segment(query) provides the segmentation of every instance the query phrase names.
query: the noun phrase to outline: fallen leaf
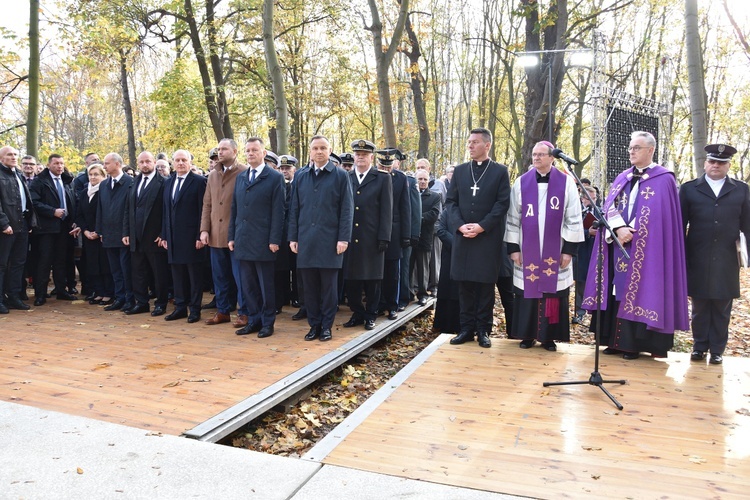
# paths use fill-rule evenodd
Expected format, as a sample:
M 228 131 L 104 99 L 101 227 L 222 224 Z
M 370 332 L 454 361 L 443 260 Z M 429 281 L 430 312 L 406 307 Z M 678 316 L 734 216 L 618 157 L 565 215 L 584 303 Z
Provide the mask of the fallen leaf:
M 180 380 L 176 380 L 178 381 L 167 383 L 169 384 L 166 384 L 162 387 L 165 388 L 174 387 L 181 384 L 181 382 Z
M 707 460 L 701 457 L 697 456 L 691 456 L 689 459 L 690 462 L 697 464 L 702 464 L 707 462 Z
M 76 471 L 79 475 L 84 473 L 83 469 L 79 467 L 76 470 Z

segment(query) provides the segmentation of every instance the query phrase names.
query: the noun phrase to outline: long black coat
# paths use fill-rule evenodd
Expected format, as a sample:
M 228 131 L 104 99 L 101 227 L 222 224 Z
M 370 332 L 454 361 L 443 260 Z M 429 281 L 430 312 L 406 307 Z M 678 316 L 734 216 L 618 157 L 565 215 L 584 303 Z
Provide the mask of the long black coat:
M 97 276 L 110 273 L 110 269 L 107 256 L 102 246 L 100 239 L 90 240 L 82 233 L 89 231 L 95 231 L 98 206 L 99 206 L 99 192 L 95 193 L 90 201 L 86 188 L 78 192 L 75 219 L 75 223 L 81 230 L 82 243 L 86 253 L 86 269 L 89 274 Z
M 388 173 L 372 168 L 368 171 L 361 184 L 357 180 L 356 168 L 349 172 L 354 201 L 354 210 L 352 234 L 352 240 L 347 250 L 347 264 L 344 274 L 344 279 L 355 280 L 379 280 L 383 278 L 384 266 L 384 252 L 378 252 L 378 241 L 390 242 L 393 222 L 393 198 L 391 177 Z
M 741 181 L 727 178 L 717 198 L 705 179 L 705 175 L 682 185 L 679 192 L 683 223 L 686 231 L 686 254 L 688 285 L 688 293 L 691 297 L 705 299 L 728 299 L 740 297 L 739 272 L 736 245 L 740 230 L 750 237 L 750 192 L 747 184 Z
M 105 248 L 116 248 L 126 246 L 122 243 L 123 231 L 123 215 L 126 210 L 126 199 L 130 192 L 130 188 L 133 183 L 133 178 L 127 174 L 123 174 L 112 189 L 112 180 L 109 176 L 103 180 L 99 189 L 99 206 L 97 212 L 96 232 L 101 236 L 102 246 Z
M 72 229 L 75 211 L 75 197 L 70 184 L 73 178 L 64 172 L 61 176 L 65 193 L 68 215 L 62 219 L 54 216 L 54 211 L 60 207 L 60 201 L 55 184 L 48 169 L 44 169 L 40 174 L 36 176 L 29 187 L 32 202 L 37 215 L 37 226 L 34 230 L 34 234 L 55 234 L 64 230 L 68 231 Z
M 507 167 L 491 160 L 484 175 L 479 181 L 477 195 L 473 196 L 472 187 L 474 183 L 472 177 L 471 162 L 462 164 L 455 168 L 446 203 L 446 209 L 449 213 L 451 227 L 456 228 L 452 252 L 451 278 L 458 281 L 470 281 L 484 283 L 496 283 L 502 264 L 502 251 L 506 217 L 509 206 L 510 185 Z M 457 229 L 467 223 L 478 223 L 485 231 L 474 238 L 465 238 Z
M 407 176 L 402 172 L 393 170 L 390 174 L 392 182 L 392 195 L 393 201 L 392 218 L 391 241 L 388 248 L 385 253 L 385 260 L 397 260 L 402 258 L 402 249 L 401 244 L 402 240 L 407 240 L 411 238 L 411 219 L 412 215 Z
M 173 176 L 165 180 L 163 191 L 163 221 L 161 238 L 167 241 L 167 255 L 169 264 L 189 264 L 198 263 L 206 259 L 205 248 L 196 250 L 196 243 L 200 238 L 200 226 L 202 211 L 202 202 L 206 187 L 206 178 L 190 172 L 185 178 L 175 200 L 171 199 L 173 187 L 177 180 L 177 176 Z
M 297 268 L 317 268 L 340 269 L 343 263 L 343 254 L 337 254 L 337 241 L 350 242 L 353 216 L 353 200 L 350 182 L 346 171 L 335 166 L 329 161 L 317 177 L 313 168 L 303 168 L 296 173 L 294 178 L 289 215 L 289 241 L 298 243 Z
M 228 231 L 228 241 L 234 241 L 234 255 L 239 260 L 267 262 L 276 260 L 277 254 L 268 249 L 270 244 L 283 245 L 285 188 L 283 175 L 271 168 L 266 166 L 251 185 L 249 181 L 251 167 L 237 176 L 231 208 L 231 213 Z
M 416 248 L 421 251 L 429 251 L 432 249 L 435 230 L 435 225 L 441 212 L 441 208 L 442 200 L 440 194 L 429 189 L 425 189 L 420 195 L 421 201 L 421 229 L 418 244 Z
M 164 252 L 163 248 L 157 245 L 155 241 L 161 234 L 163 219 L 163 192 L 165 180 L 162 176 L 155 172 L 139 197 L 138 195 L 143 177 L 142 173 L 136 176 L 127 196 L 123 221 L 123 236 L 129 236 L 130 251 L 157 252 Z
M 421 207 L 422 205 L 420 196 L 415 177 L 411 176 L 406 176 L 407 182 L 407 189 L 410 202 L 410 239 L 418 239 L 421 231 Z

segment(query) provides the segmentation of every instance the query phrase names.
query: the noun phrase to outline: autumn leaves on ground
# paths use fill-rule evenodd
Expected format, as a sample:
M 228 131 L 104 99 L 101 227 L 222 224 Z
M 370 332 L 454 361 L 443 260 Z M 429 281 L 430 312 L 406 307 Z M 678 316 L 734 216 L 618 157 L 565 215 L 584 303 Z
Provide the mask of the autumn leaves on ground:
M 310 395 L 285 412 L 271 412 L 253 422 L 227 439 L 226 444 L 278 455 L 299 457 L 310 449 L 402 368 L 438 335 L 432 331 L 432 314 L 428 313 L 418 318 L 369 349 L 347 364 L 322 379 L 312 386 Z M 729 341 L 725 356 L 750 357 L 750 269 L 744 269 L 741 274 L 742 297 L 734 302 Z M 588 345 L 594 344 L 593 334 L 588 331 L 588 316 L 584 325 L 572 325 L 570 343 Z M 675 346 L 673 350 L 677 352 L 689 352 L 693 349 L 691 332 L 678 332 L 675 336 Z M 502 308 L 496 308 L 496 328 L 495 337 L 506 337 Z

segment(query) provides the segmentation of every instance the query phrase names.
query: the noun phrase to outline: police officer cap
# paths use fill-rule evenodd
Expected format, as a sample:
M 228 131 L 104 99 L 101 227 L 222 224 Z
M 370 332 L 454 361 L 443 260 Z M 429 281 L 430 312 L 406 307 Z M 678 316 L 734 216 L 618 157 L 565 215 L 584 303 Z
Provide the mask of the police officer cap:
M 730 161 L 733 155 L 737 153 L 737 150 L 733 147 L 729 145 L 723 144 L 713 144 L 707 145 L 704 149 L 707 154 L 707 159 L 724 162 Z
M 384 156 L 391 156 L 395 159 L 401 161 L 407 159 L 407 156 L 402 153 L 398 148 L 392 147 L 388 147 L 381 150 L 378 150 L 377 153 Z
M 395 160 L 396 159 L 394 155 L 389 154 L 385 154 L 379 151 L 378 154 L 377 159 L 377 163 L 382 166 L 391 166 Z
M 340 166 L 341 164 L 341 158 L 336 154 L 332 152 L 329 156 L 329 160 L 333 162 L 336 166 Z
M 209 158 L 213 160 L 218 159 L 218 152 L 217 148 L 212 148 L 209 152 Z
M 354 162 L 354 157 L 352 153 L 346 152 L 348 153 L 343 153 L 340 155 L 341 163 L 344 164 L 352 165 Z
M 274 152 L 267 150 L 264 158 L 264 162 L 268 163 L 272 163 L 278 167 L 279 165 L 279 158 Z
M 280 168 L 289 167 L 296 167 L 298 164 L 298 160 L 294 157 L 290 155 L 281 155 L 279 158 L 279 166 Z
M 371 153 L 374 153 L 376 148 L 375 144 L 367 140 L 361 139 L 354 141 L 351 145 L 353 151 L 363 151 Z

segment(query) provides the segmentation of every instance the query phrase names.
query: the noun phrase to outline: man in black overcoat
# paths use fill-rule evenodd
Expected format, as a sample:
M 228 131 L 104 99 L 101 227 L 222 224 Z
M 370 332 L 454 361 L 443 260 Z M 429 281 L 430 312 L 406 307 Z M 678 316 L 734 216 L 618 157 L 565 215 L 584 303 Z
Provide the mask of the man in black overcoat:
M 401 153 L 396 149 L 390 148 L 377 151 L 377 165 L 378 169 L 389 173 L 392 181 L 392 196 L 393 200 L 391 240 L 385 252 L 384 270 L 381 288 L 380 310 L 387 311 L 389 320 L 397 320 L 400 303 L 400 265 L 406 250 L 410 248 L 411 234 L 411 219 L 412 213 L 409 195 L 408 177 L 402 172 L 393 168 L 398 161 L 395 157 Z
M 168 301 L 169 269 L 165 250 L 159 245 L 163 219 L 163 198 L 164 178 L 155 171 L 155 155 L 145 150 L 137 158 L 139 173 L 136 177 L 126 199 L 126 210 L 123 221 L 123 243 L 128 246 L 131 254 L 132 285 L 135 304 L 124 313 L 129 315 L 149 312 L 149 284 L 153 275 L 154 291 L 156 295 L 152 316 L 158 316 L 164 313 Z
M 133 178 L 122 171 L 122 157 L 116 153 L 108 153 L 104 159 L 104 167 L 109 177 L 103 181 L 99 191 L 99 206 L 97 212 L 96 233 L 100 235 L 103 248 L 107 256 L 114 283 L 115 301 L 103 309 L 108 311 L 115 310 L 127 311 L 134 305 L 130 250 L 123 242 L 123 215 L 126 210 L 126 201 L 133 183 Z
M 24 267 L 26 262 L 29 236 L 29 231 L 35 222 L 35 218 L 32 201 L 29 189 L 18 167 L 18 150 L 9 146 L 0 147 L 0 314 L 9 313 L 8 308 L 27 310 L 31 308 L 21 300 Z
M 435 225 L 441 212 L 442 204 L 442 199 L 439 193 L 429 189 L 429 171 L 419 168 L 415 174 L 421 199 L 421 227 L 419 239 L 416 246 L 412 246 L 412 253 L 409 266 L 412 270 L 412 289 L 418 300 L 419 305 L 425 305 L 428 298 L 428 289 L 435 229 Z
M 380 300 L 386 250 L 391 242 L 393 199 L 391 177 L 388 172 L 380 171 L 373 167 L 375 144 L 366 140 L 359 140 L 352 143 L 356 165 L 348 174 L 351 184 L 354 201 L 354 211 L 351 243 L 347 251 L 344 276 L 348 303 L 353 315 L 343 326 L 348 328 L 363 324 L 368 331 L 374 328 Z M 365 304 L 361 303 L 364 290 Z
M 295 176 L 289 213 L 289 242 L 292 252 L 297 253 L 297 269 L 304 285 L 305 302 L 310 330 L 304 338 L 309 341 L 317 339 L 328 342 L 332 337 L 331 331 L 338 304 L 338 274 L 343 262 L 343 255 L 349 245 L 351 237 L 353 214 L 353 201 L 350 181 L 346 172 L 332 163 L 329 158 L 331 150 L 329 141 L 324 136 L 313 136 L 310 145 L 310 154 L 313 164 L 310 168 L 301 169 Z
M 70 185 L 72 178 L 65 170 L 65 160 L 58 154 L 52 154 L 49 158 L 47 168 L 32 181 L 29 191 L 38 219 L 38 224 L 35 230 L 37 249 L 37 262 L 34 280 L 35 297 L 34 306 L 42 306 L 46 301 L 47 288 L 51 267 L 58 300 L 75 300 L 76 297 L 66 292 L 67 247 L 72 236 L 75 232 L 74 218 L 75 208 L 75 196 Z
M 231 208 L 228 231 L 228 246 L 239 262 L 241 279 L 241 291 L 248 315 L 248 324 L 236 331 L 239 336 L 257 332 L 260 339 L 273 335 L 276 312 L 275 281 L 274 266 L 280 246 L 283 241 L 285 200 L 284 176 L 263 162 L 267 152 L 260 137 L 248 138 L 245 150 L 247 154 L 247 170 L 237 176 Z
M 705 174 L 682 185 L 679 194 L 683 222 L 686 232 L 686 250 L 688 293 L 692 300 L 692 328 L 694 344 L 691 360 L 702 361 L 710 351 L 710 364 L 721 364 L 728 339 L 728 330 L 731 314 L 733 299 L 740 297 L 739 268 L 737 241 L 741 230 L 750 243 L 750 192 L 746 183 L 727 176 L 731 159 L 736 152 L 734 147 L 722 144 L 713 144 L 705 147 L 707 155 L 704 165 Z
M 200 239 L 200 229 L 203 201 L 207 181 L 205 177 L 191 172 L 191 154 L 184 150 L 178 150 L 173 155 L 174 175 L 165 181 L 163 197 L 163 224 L 160 244 L 166 249 L 173 280 L 175 310 L 164 318 L 171 321 L 187 317 L 188 323 L 194 323 L 200 320 L 200 314 L 202 298 L 202 276 L 203 264 L 207 258 L 203 243 Z
M 459 283 L 461 332 L 451 340 L 451 344 L 460 344 L 473 340 L 475 332 L 480 347 L 491 347 L 489 336 L 493 325 L 492 316 L 495 296 L 494 289 L 502 264 L 501 250 L 504 236 L 506 215 L 509 207 L 510 185 L 507 167 L 491 160 L 489 154 L 492 142 L 491 132 L 483 127 L 471 130 L 467 145 L 471 161 L 455 168 L 446 204 L 452 226 L 457 228 L 452 251 L 451 277 Z

